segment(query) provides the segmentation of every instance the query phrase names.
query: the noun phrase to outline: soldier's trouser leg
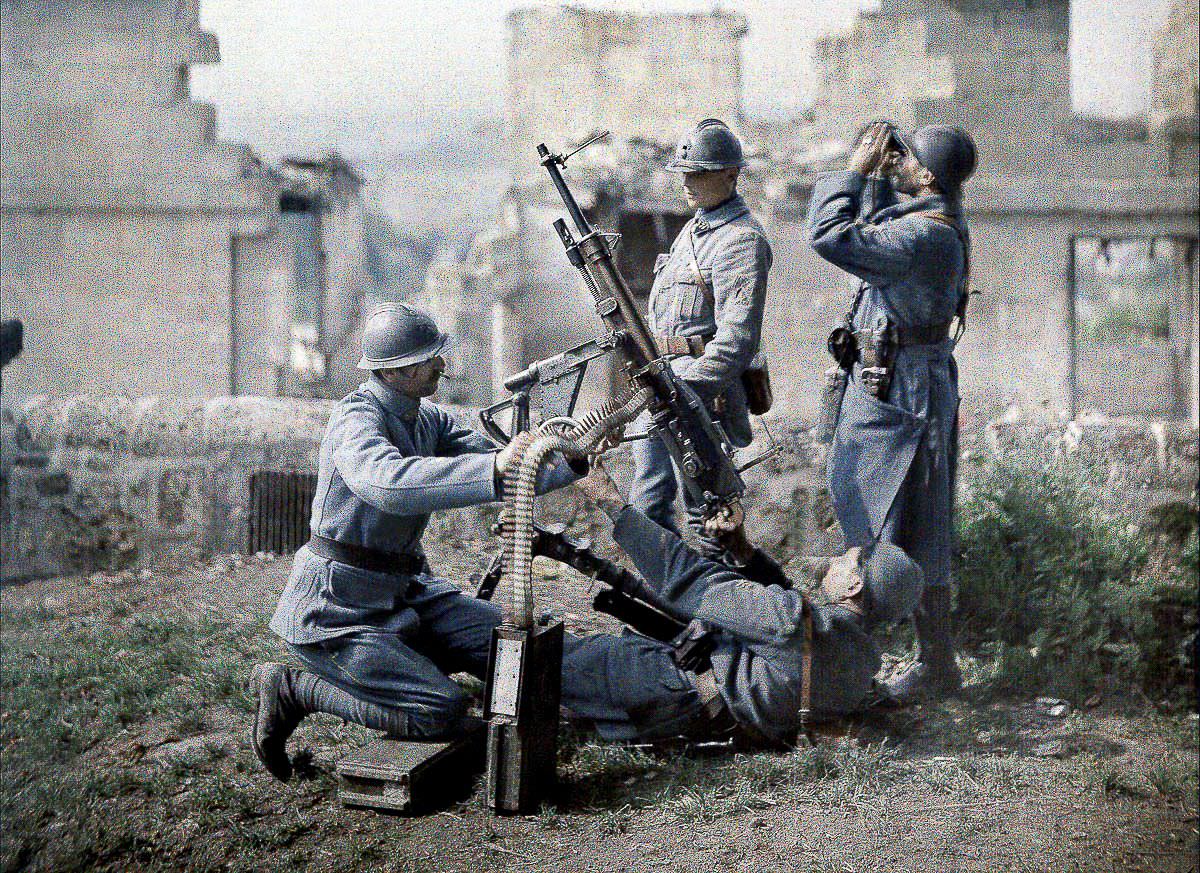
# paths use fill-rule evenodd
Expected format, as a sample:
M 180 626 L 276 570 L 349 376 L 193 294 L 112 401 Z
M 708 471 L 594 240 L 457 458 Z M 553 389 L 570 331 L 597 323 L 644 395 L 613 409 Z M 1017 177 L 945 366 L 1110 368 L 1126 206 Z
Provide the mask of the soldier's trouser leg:
M 400 711 L 406 718 L 405 736 L 411 739 L 435 739 L 455 735 L 464 728 L 470 701 L 470 695 L 438 668 L 432 660 L 411 647 L 398 634 L 376 631 L 357 631 L 350 635 L 311 645 L 289 645 L 292 652 L 309 670 L 357 700 Z
M 678 492 L 678 485 L 672 460 L 664 443 L 657 436 L 632 442 L 634 473 L 629 494 L 629 503 L 664 528 L 679 533 L 675 515 L 675 499 Z M 648 424 L 648 418 L 644 416 L 637 420 L 635 427 L 640 430 Z
M 603 739 L 611 741 L 647 741 L 690 733 L 704 724 L 703 710 L 697 693 L 686 675 L 675 665 L 668 645 L 634 634 L 619 636 L 605 634 L 586 637 L 566 636 L 564 643 L 562 705 L 574 717 L 592 722 Z
M 286 783 L 292 774 L 292 764 L 286 752 L 287 740 L 305 716 L 319 712 L 337 715 L 344 720 L 382 731 L 393 737 L 405 736 L 407 732 L 407 716 L 399 710 L 362 700 L 311 673 L 279 664 L 258 664 L 251 673 L 251 686 L 257 704 L 252 735 L 252 746 L 257 756 L 271 774 Z
M 901 491 L 893 518 L 900 520 L 885 526 L 884 538 L 901 546 L 922 567 L 926 582 L 919 607 L 913 616 L 917 639 L 917 652 L 913 665 L 887 684 L 887 690 L 894 699 L 906 703 L 923 698 L 950 695 L 962 687 L 962 677 L 956 662 L 952 624 L 951 553 L 949 531 L 952 525 L 952 499 L 957 443 L 952 436 L 948 452 L 937 457 L 933 469 L 928 471 L 922 464 L 915 464 Z M 945 463 L 948 456 L 948 472 L 936 470 L 936 462 Z M 931 527 L 943 533 L 940 537 L 930 537 Z
M 458 586 L 450 582 L 413 579 L 405 594 L 405 604 L 417 613 L 420 623 L 417 635 L 410 644 L 431 660 L 445 673 L 466 672 L 482 679 L 485 675 L 493 630 L 503 620 L 500 605 L 466 595 Z

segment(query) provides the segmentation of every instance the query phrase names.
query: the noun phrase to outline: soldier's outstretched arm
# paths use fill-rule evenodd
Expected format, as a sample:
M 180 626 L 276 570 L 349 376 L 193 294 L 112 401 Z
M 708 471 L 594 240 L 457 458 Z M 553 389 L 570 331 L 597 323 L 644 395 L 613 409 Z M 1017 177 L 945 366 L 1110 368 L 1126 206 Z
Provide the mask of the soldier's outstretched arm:
M 363 501 L 384 512 L 396 515 L 421 515 L 442 509 L 454 508 L 497 500 L 494 452 L 462 454 L 450 457 L 405 456 L 390 440 L 382 415 L 377 408 L 364 401 L 349 406 L 332 422 L 329 437 L 335 443 L 333 458 L 336 468 L 349 489 Z
M 484 453 L 495 453 L 498 447 L 483 434 L 462 425 L 449 413 L 437 408 L 439 435 L 437 456 L 455 456 Z M 557 453 L 552 456 L 549 464 L 540 472 L 537 484 L 537 494 L 544 494 L 572 483 L 587 472 L 587 461 L 579 461 L 573 465 Z
M 875 225 L 862 223 L 858 220 L 861 198 L 867 178 L 853 171 L 829 173 L 820 179 L 814 188 L 808 219 L 809 243 L 821 257 L 864 280 L 876 284 L 885 283 L 906 277 L 912 271 L 917 258 L 920 239 L 919 229 L 913 220 L 900 219 Z

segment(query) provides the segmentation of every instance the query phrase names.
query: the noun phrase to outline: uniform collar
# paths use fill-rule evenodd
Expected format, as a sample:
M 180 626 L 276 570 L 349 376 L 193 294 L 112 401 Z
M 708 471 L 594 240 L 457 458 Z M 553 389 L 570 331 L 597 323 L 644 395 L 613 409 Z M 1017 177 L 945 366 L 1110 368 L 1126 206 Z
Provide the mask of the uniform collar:
M 872 218 L 874 222 L 892 220 L 914 212 L 936 212 L 957 218 L 960 211 L 959 202 L 948 198 L 941 194 L 932 194 L 907 200 L 881 210 Z
M 387 385 L 375 374 L 371 374 L 362 388 L 370 393 L 378 400 L 385 410 L 405 421 L 413 421 L 417 418 L 420 407 L 420 400 L 412 398 L 399 392 Z
M 694 223 L 694 228 L 697 233 L 704 233 L 717 228 L 737 218 L 749 213 L 749 209 L 741 195 L 735 194 L 718 206 L 710 210 L 701 209 L 697 211 Z

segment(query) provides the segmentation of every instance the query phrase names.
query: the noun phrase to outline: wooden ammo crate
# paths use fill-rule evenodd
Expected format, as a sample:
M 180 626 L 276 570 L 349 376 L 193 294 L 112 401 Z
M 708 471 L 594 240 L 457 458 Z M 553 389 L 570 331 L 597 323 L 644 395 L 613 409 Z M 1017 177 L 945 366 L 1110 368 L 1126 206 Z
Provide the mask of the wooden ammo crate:
M 338 763 L 339 797 L 343 806 L 397 813 L 419 812 L 466 794 L 476 774 L 482 770 L 484 757 L 483 732 L 476 732 L 449 742 L 417 742 L 387 739 L 376 739 Z

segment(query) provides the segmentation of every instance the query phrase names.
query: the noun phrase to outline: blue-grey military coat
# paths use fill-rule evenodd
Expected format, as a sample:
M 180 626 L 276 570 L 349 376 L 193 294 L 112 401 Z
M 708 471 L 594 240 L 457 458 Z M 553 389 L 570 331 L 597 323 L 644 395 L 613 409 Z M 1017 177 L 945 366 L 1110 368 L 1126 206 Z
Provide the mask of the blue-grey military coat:
M 626 507 L 614 516 L 613 534 L 668 612 L 686 623 L 695 620 L 716 631 L 716 647 L 711 658 L 718 689 L 735 718 L 775 740 L 785 740 L 799 725 L 804 627 L 803 619 L 804 599 L 800 592 L 750 581 L 725 565 L 709 561 L 687 547 L 676 534 L 659 526 L 634 507 Z M 841 607 L 813 603 L 811 702 L 814 713 L 836 715 L 861 710 L 881 662 L 879 649 L 859 619 Z M 653 681 L 652 677 L 631 677 L 629 681 Z
M 668 253 L 657 256 L 649 304 L 649 328 L 656 334 L 711 337 L 700 358 L 677 357 L 672 368 L 707 402 L 723 394 L 726 408 L 719 420 L 734 446 L 747 446 L 751 439 L 749 415 L 740 376 L 759 350 L 768 276 L 773 255 L 764 230 L 740 196 L 736 195 L 712 210 L 700 209 L 675 239 Z M 697 264 L 711 294 L 706 294 L 693 269 L 693 242 Z
M 949 582 L 953 499 L 956 468 L 958 387 L 952 340 L 902 348 L 898 352 L 891 388 L 885 401 L 864 391 L 856 364 L 844 395 L 830 455 L 829 476 L 835 510 L 850 545 L 862 545 L 877 537 L 899 543 L 922 567 L 928 585 L 943 585 Z M 882 315 L 900 327 L 915 328 L 951 322 L 962 291 L 966 252 L 955 228 L 913 213 L 938 212 L 956 219 L 966 239 L 966 227 L 957 202 L 933 195 L 899 203 L 888 185 L 883 187 L 875 213 L 860 219 L 866 177 L 849 171 L 827 174 L 815 185 L 808 217 L 810 242 L 819 255 L 863 281 L 862 299 L 854 318 L 855 330 L 872 328 Z
M 373 375 L 361 387 L 340 401 L 330 417 L 319 451 L 317 484 L 310 523 L 311 532 L 334 540 L 393 553 L 423 557 L 422 535 L 431 512 L 498 500 L 495 472 L 496 447 L 485 436 L 458 424 L 449 412 L 430 401 L 419 401 L 397 392 Z M 380 630 L 403 634 L 417 629 L 416 613 L 404 607 L 404 594 L 412 576 L 369 571 L 320 557 L 304 547 L 297 552 L 290 577 L 269 626 L 289 643 L 304 645 L 365 630 Z M 540 490 L 565 484 L 575 476 L 564 463 L 543 474 Z

